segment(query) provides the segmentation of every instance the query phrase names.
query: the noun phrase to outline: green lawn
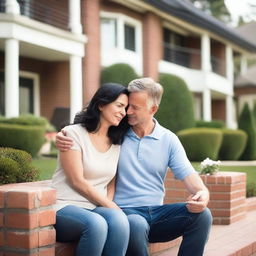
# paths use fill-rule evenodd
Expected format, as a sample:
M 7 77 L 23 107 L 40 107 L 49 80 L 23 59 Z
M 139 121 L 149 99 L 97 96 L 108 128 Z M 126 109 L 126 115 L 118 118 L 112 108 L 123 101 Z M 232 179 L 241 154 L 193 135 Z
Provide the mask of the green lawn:
M 51 179 L 52 175 L 56 168 L 57 159 L 53 157 L 40 157 L 33 159 L 33 160 L 32 164 L 39 169 L 40 173 L 40 180 L 44 180 Z
M 40 157 L 33 160 L 33 165 L 39 169 L 40 171 L 40 180 L 44 180 L 51 179 L 52 175 L 55 170 L 57 161 L 57 159 L 53 157 Z M 247 173 L 247 193 L 249 189 L 254 190 L 250 193 L 255 193 L 256 196 L 256 166 L 220 166 L 220 171 L 228 171 L 239 172 L 243 172 Z M 199 170 L 199 165 L 201 164 L 197 162 L 193 162 L 192 164 L 196 170 Z

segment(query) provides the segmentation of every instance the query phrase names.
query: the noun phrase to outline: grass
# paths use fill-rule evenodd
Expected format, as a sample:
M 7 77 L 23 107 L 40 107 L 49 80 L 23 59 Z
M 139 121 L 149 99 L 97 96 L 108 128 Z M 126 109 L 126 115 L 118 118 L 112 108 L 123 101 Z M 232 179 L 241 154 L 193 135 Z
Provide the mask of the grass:
M 219 170 L 221 171 L 232 172 L 243 172 L 247 174 L 247 197 L 254 196 L 256 196 L 256 166 L 220 166 Z M 192 164 L 196 170 L 197 170 L 201 169 L 199 167 L 200 163 L 196 162 L 192 163 Z
M 38 168 L 40 172 L 40 176 L 39 179 L 42 180 L 46 180 L 51 179 L 54 172 L 56 168 L 57 160 L 57 158 L 53 157 L 40 157 L 33 159 L 33 160 L 32 164 L 37 168 Z
M 40 157 L 33 160 L 33 165 L 39 169 L 40 171 L 40 180 L 44 180 L 51 179 L 52 176 L 56 168 L 57 160 L 57 158 L 53 157 Z M 256 166 L 220 166 L 220 171 L 244 172 L 247 173 L 247 193 L 248 195 L 249 190 L 253 190 L 249 193 L 254 193 L 252 194 L 256 195 Z M 193 162 L 192 164 L 196 170 L 199 170 L 199 165 L 201 164 L 197 162 Z

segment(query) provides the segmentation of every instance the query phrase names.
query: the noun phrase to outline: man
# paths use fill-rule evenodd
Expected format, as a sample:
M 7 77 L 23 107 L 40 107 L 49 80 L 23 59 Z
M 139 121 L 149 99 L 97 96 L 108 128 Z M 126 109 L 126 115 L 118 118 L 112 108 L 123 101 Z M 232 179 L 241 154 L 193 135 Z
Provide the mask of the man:
M 131 81 L 127 88 L 130 92 L 129 99 L 129 106 L 127 111 L 128 121 L 131 127 L 127 133 L 123 142 L 119 159 L 117 180 L 114 200 L 127 215 L 130 225 L 130 239 L 127 254 L 129 256 L 145 256 L 149 255 L 148 248 L 148 242 L 164 242 L 172 240 L 180 236 L 184 236 L 179 251 L 179 256 L 198 256 L 203 255 L 204 247 L 207 241 L 212 221 L 212 216 L 207 206 L 209 199 L 209 192 L 187 158 L 184 150 L 179 140 L 175 134 L 161 126 L 153 117 L 157 111 L 160 103 L 163 91 L 163 87 L 150 78 L 142 78 Z M 168 167 L 170 167 L 176 178 L 182 180 L 190 194 L 187 202 L 183 203 L 167 204 L 163 205 L 164 189 L 164 181 Z M 67 150 L 70 145 L 70 141 L 59 134 L 57 137 L 57 145 L 60 150 Z M 62 141 L 65 140 L 66 146 Z

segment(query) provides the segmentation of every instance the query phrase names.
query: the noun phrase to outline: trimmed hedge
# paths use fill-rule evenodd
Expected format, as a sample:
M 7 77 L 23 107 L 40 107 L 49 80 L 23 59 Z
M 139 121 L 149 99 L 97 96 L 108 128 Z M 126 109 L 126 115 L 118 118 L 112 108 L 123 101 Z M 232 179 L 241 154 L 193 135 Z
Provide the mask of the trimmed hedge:
M 247 143 L 244 151 L 240 158 L 242 160 L 256 160 L 256 128 L 254 123 L 254 119 L 251 111 L 250 111 L 248 103 L 247 102 L 244 106 L 242 111 L 238 119 L 238 128 L 246 132 L 248 137 Z
M 0 148 L 0 185 L 12 183 L 29 182 L 38 180 L 39 176 L 39 172 L 36 168 L 31 165 L 32 159 L 31 155 L 24 151 L 11 148 Z
M 36 156 L 41 147 L 45 141 L 44 136 L 45 131 L 45 127 L 41 126 L 28 126 L 24 125 L 4 124 L 0 124 L 0 146 L 3 147 L 9 147 L 23 150 L 31 154 L 33 158 L 35 156 Z
M 238 160 L 245 148 L 247 140 L 247 133 L 242 130 L 222 129 L 221 130 L 223 134 L 223 138 L 219 154 L 219 159 L 222 160 Z
M 131 66 L 127 64 L 123 63 L 118 63 L 104 68 L 101 73 L 101 84 L 112 82 L 113 83 L 117 83 L 127 86 L 129 83 L 131 81 L 138 78 L 139 77 Z
M 156 118 L 162 125 L 170 130 L 175 133 L 180 130 L 195 127 L 194 111 L 193 100 L 191 93 L 188 89 L 186 83 L 180 78 L 174 75 L 167 74 L 161 73 L 159 77 L 159 82 L 164 87 L 164 91 L 161 103 L 158 111 L 156 114 Z
M 25 115 L 21 115 L 18 117 L 8 118 L 4 118 L 0 119 L 0 123 L 11 124 L 26 125 L 33 126 L 37 126 L 37 125 L 46 127 L 48 125 L 48 121 L 46 118 L 42 117 L 35 116 L 31 114 L 23 114 Z
M 196 123 L 196 127 L 200 127 L 215 128 L 223 128 L 225 127 L 225 123 L 223 121 L 219 120 L 206 121 L 202 120 L 197 120 Z
M 213 160 L 217 160 L 219 151 L 222 141 L 222 137 L 223 137 L 222 133 L 220 129 L 210 128 L 190 128 L 192 129 L 187 129 L 179 131 L 177 134 L 180 140 L 183 145 L 188 157 L 190 161 L 201 161 L 207 158 L 208 157 Z

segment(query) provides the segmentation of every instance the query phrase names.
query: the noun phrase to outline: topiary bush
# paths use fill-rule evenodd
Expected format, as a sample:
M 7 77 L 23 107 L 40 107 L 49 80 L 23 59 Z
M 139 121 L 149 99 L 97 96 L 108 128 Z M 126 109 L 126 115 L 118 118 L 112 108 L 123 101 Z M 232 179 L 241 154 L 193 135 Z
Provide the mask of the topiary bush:
M 123 63 L 118 63 L 104 68 L 101 73 L 101 83 L 109 83 L 107 82 L 119 83 L 125 86 L 127 86 L 129 83 L 131 81 L 138 78 L 139 77 L 131 66 L 127 64 Z
M 202 120 L 198 120 L 195 122 L 196 126 L 197 127 L 201 127 L 216 128 L 223 128 L 225 127 L 225 123 L 223 121 L 219 120 L 206 121 Z
M 248 137 L 244 152 L 242 154 L 240 158 L 242 160 L 256 160 L 256 130 L 252 113 L 249 108 L 249 107 L 248 103 L 246 103 L 243 108 L 241 114 L 239 115 L 238 122 L 238 128 L 246 132 Z
M 0 148 L 0 185 L 12 183 L 29 182 L 38 180 L 39 176 L 39 172 L 36 168 L 31 165 L 32 157 L 28 153 L 24 151 L 11 148 Z
M 225 129 L 221 129 L 223 136 L 221 147 L 219 153 L 219 159 L 224 160 L 238 160 L 245 148 L 247 140 L 247 135 L 245 131 L 241 130 Z
M 28 126 L 24 125 L 4 124 L 0 124 L 0 146 L 3 147 L 9 147 L 23 150 L 29 153 L 34 157 L 35 157 L 43 144 L 45 140 L 44 136 L 45 130 L 45 128 L 41 126 Z
M 177 134 L 185 150 L 190 161 L 201 161 L 207 158 L 207 157 L 213 160 L 217 160 L 218 155 L 219 151 L 222 141 L 222 133 L 220 129 L 210 128 L 191 128 L 189 129 L 185 129 L 178 132 Z
M 164 87 L 164 91 L 161 103 L 158 111 L 156 114 L 156 118 L 161 124 L 175 133 L 180 130 L 190 128 L 195 126 L 194 111 L 193 101 L 192 96 L 185 83 L 182 79 L 174 75 L 167 74 L 161 73 L 159 77 L 159 82 Z
M 8 118 L 4 118 L 0 119 L 0 123 L 13 124 L 25 125 L 32 126 L 40 126 L 47 127 L 48 125 L 48 121 L 47 119 L 43 117 L 39 117 L 31 114 L 23 114 L 25 115 L 21 115 L 18 117 Z

